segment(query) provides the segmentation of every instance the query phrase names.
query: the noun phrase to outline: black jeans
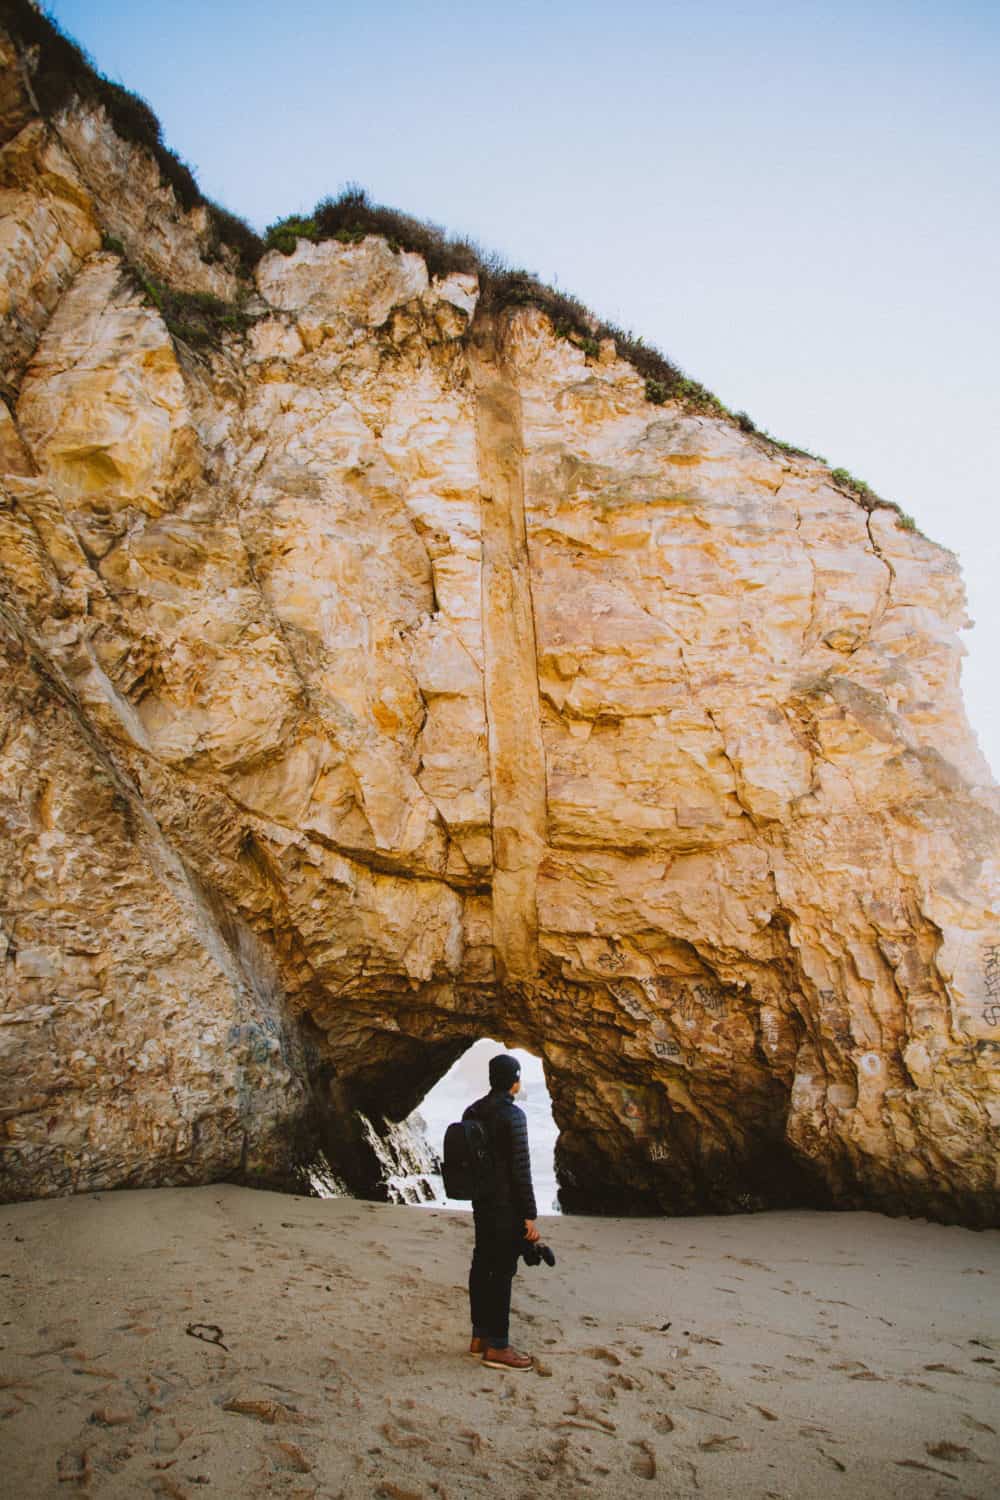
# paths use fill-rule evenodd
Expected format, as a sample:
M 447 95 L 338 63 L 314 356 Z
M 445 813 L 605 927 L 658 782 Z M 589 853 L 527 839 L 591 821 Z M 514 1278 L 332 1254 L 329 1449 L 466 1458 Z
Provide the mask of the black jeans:
M 490 1347 L 499 1349 L 508 1347 L 511 1288 L 523 1232 L 523 1221 L 516 1218 L 510 1206 L 476 1202 L 473 1206 L 475 1241 L 469 1276 L 469 1292 L 473 1335 L 487 1340 Z

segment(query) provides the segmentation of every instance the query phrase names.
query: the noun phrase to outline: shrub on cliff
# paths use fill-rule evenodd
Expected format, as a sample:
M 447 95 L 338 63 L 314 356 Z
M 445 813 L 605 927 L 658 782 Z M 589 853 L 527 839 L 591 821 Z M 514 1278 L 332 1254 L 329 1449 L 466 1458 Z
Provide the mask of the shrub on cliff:
M 315 243 L 320 237 L 315 219 L 311 217 L 292 216 L 276 221 L 266 228 L 264 240 L 265 250 L 277 249 L 286 256 L 293 254 L 300 238 Z
M 866 509 L 870 510 L 886 503 L 871 488 L 865 481 L 859 479 L 845 468 L 840 467 L 831 469 L 831 479 L 842 488 L 850 491 L 853 495 Z M 901 517 L 905 513 L 900 512 Z
M 181 291 L 143 277 L 144 290 L 151 301 L 158 307 L 171 334 L 193 346 L 218 345 L 226 333 L 242 333 L 255 321 L 253 316 L 245 311 L 240 303 L 229 302 L 210 293 Z
M 397 210 L 371 202 L 364 189 L 352 183 L 335 198 L 323 198 L 309 217 L 291 216 L 270 226 L 266 235 L 266 245 L 288 254 L 294 251 L 296 239 L 300 237 L 315 241 L 333 239 L 343 243 L 358 243 L 369 234 L 385 238 L 392 249 L 417 252 L 424 258 L 430 275 L 440 277 L 459 271 L 481 276 L 486 259 L 469 241 L 450 237 L 438 226 L 420 221 Z
M 172 336 L 194 347 L 218 346 L 226 333 L 243 333 L 257 319 L 245 309 L 245 293 L 234 303 L 209 293 L 179 290 L 149 275 L 129 260 L 124 246 L 116 237 L 105 234 L 102 239 L 102 249 L 121 258 L 123 271 L 148 304 L 157 308 Z

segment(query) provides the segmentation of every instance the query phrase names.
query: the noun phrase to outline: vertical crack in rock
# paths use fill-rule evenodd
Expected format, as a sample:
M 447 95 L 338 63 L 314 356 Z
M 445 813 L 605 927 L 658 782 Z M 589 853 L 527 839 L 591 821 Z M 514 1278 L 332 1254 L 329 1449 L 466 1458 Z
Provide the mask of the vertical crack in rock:
M 537 878 L 546 843 L 547 814 L 535 636 L 524 507 L 523 444 L 520 397 L 505 347 L 505 326 L 487 312 L 476 314 L 470 349 L 470 364 L 476 399 L 476 434 L 481 493 L 482 559 L 482 608 L 494 864 L 493 903 L 494 945 L 500 979 L 531 978 L 538 968 Z
M 888 574 L 881 600 L 873 607 L 869 630 L 869 636 L 877 629 L 893 602 L 893 589 L 896 579 L 896 571 L 890 559 L 879 543 L 872 529 L 872 512 L 868 511 L 865 518 L 865 527 L 873 553 L 885 567 Z

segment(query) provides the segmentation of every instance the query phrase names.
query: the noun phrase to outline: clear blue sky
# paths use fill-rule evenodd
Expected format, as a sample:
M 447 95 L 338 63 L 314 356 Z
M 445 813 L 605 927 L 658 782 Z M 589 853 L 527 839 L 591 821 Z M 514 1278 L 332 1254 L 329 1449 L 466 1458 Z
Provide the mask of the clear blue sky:
M 465 234 L 581 297 L 598 312 L 637 331 L 757 423 L 846 467 L 913 514 L 925 532 L 960 553 L 977 628 L 966 636 L 965 693 L 983 747 L 1000 773 L 1000 276 L 1000 5 L 988 0 L 677 4 L 622 0 L 464 6 L 443 3 L 190 0 L 56 0 L 49 9 L 108 75 L 147 97 L 161 118 L 167 143 L 194 167 L 204 190 L 260 227 L 356 180 L 376 198 Z

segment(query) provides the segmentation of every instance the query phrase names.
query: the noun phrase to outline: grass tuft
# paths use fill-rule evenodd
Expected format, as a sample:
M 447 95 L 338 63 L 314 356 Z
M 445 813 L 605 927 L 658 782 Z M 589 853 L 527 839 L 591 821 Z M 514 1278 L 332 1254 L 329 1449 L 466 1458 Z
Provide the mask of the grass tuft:
M 359 243 L 368 235 L 381 236 L 395 252 L 403 250 L 416 252 L 424 258 L 430 275 L 436 277 L 462 272 L 479 276 L 483 272 L 484 259 L 476 247 L 466 240 L 449 237 L 439 226 L 422 222 L 394 209 L 371 202 L 364 190 L 355 184 L 350 184 L 336 197 L 322 199 L 309 216 L 293 215 L 268 226 L 265 245 L 291 255 L 299 237 L 315 242 L 332 239 L 345 244 Z
M 314 218 L 305 218 L 298 216 L 291 216 L 268 226 L 265 232 L 264 243 L 266 251 L 274 249 L 287 256 L 293 254 L 300 238 L 315 242 L 320 238 Z
M 865 481 L 859 479 L 844 468 L 840 467 L 831 470 L 831 479 L 842 488 L 848 489 L 870 509 L 876 505 L 884 503 Z

